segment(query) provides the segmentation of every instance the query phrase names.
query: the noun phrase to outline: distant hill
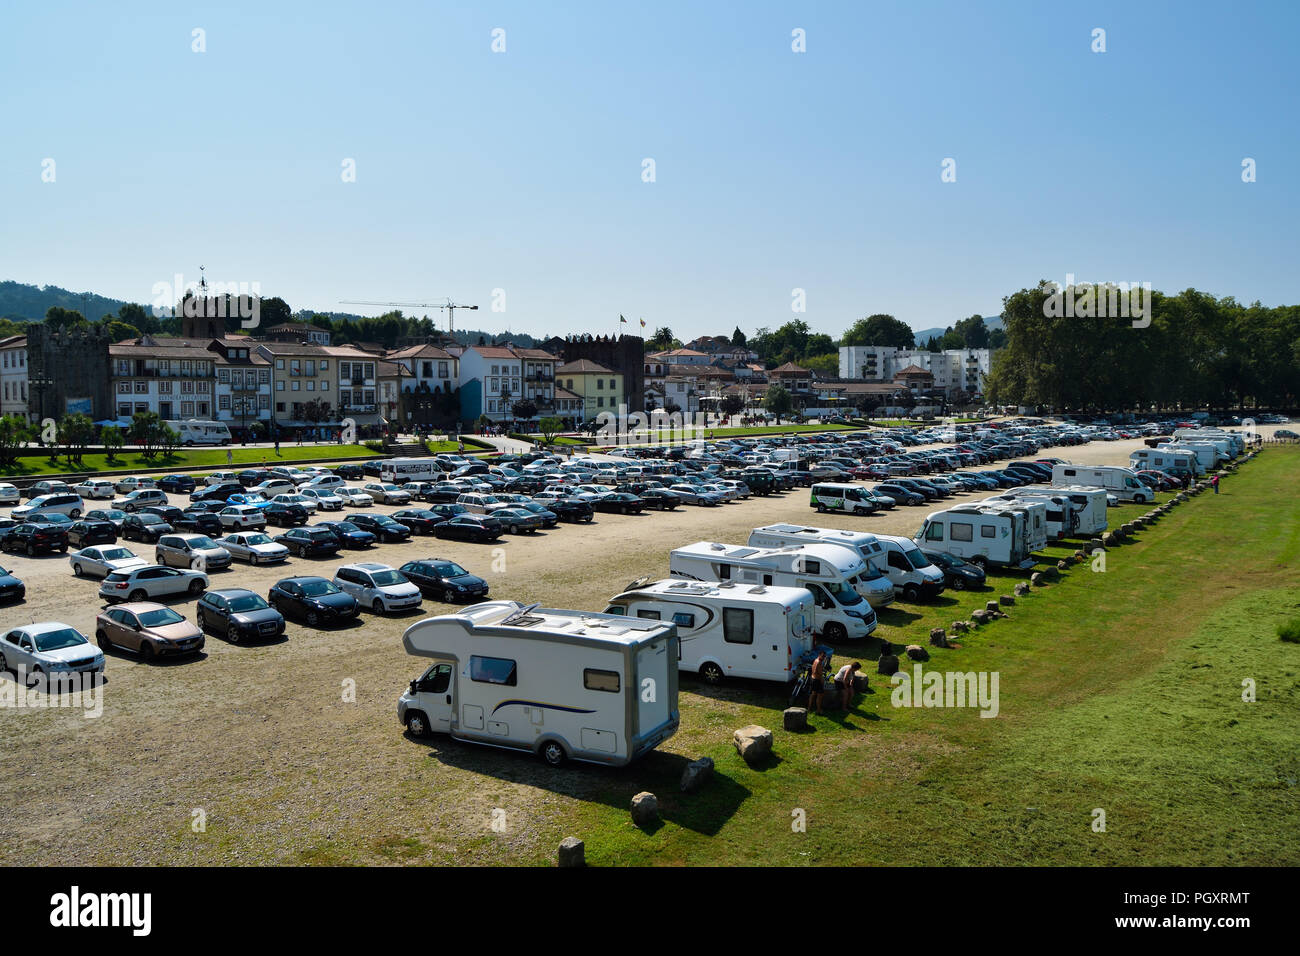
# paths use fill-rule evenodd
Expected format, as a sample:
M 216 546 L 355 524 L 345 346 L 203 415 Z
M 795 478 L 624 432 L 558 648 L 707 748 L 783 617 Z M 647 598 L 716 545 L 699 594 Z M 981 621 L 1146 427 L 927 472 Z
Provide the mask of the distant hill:
M 8 280 L 0 281 L 0 317 L 16 321 L 43 321 L 49 309 L 55 307 L 79 311 L 89 320 L 97 321 L 106 314 L 116 315 L 125 302 L 91 293 L 78 293 L 55 286 L 40 287 Z
M 914 332 L 916 345 L 921 348 L 932 337 L 943 337 L 947 327 L 935 327 Z M 1004 328 L 1001 316 L 984 316 L 985 326 L 991 331 Z

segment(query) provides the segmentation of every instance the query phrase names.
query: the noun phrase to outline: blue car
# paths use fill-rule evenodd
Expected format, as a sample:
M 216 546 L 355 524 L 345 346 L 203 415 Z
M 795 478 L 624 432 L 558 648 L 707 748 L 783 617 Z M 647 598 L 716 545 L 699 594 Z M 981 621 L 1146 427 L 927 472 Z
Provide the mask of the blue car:
M 237 493 L 229 496 L 226 500 L 228 505 L 246 505 L 256 507 L 264 511 L 270 506 L 271 502 L 259 493 Z

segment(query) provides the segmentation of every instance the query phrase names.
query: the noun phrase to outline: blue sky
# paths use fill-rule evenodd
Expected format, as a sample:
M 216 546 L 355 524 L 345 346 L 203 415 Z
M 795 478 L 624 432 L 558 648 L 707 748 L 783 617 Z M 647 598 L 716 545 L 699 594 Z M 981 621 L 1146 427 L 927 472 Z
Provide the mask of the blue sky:
M 1294 45 L 1300 5 L 1279 3 L 368 3 L 38 3 L 0 8 L 0 277 L 149 303 L 155 283 L 182 275 L 253 284 L 298 308 L 382 312 L 338 305 L 341 299 L 430 301 L 447 296 L 482 306 L 468 324 L 539 334 L 616 331 L 618 313 L 671 327 L 679 337 L 778 326 L 795 316 L 836 337 L 861 315 L 889 311 L 919 330 L 999 310 L 1002 297 L 1041 278 L 1144 282 L 1170 292 L 1190 287 L 1272 305 L 1297 302 L 1298 133 Z M 1241 182 L 1242 158 L 1257 161 L 1257 182 Z M 1091 52 L 1093 29 L 1106 29 L 1106 53 Z M 806 313 L 792 312 L 792 289 L 806 289 Z M 793 29 L 805 30 L 807 53 L 791 52 Z M 956 182 L 941 183 L 941 163 L 956 160 Z M 191 52 L 193 29 L 205 30 L 206 53 Z M 493 29 L 505 29 L 505 53 L 491 52 Z M 344 159 L 356 160 L 356 182 L 341 181 Z M 493 289 L 505 290 L 505 313 L 492 313 Z M 642 182 L 642 159 L 655 160 L 655 182 Z M 40 181 L 45 158 L 55 160 L 55 182 Z

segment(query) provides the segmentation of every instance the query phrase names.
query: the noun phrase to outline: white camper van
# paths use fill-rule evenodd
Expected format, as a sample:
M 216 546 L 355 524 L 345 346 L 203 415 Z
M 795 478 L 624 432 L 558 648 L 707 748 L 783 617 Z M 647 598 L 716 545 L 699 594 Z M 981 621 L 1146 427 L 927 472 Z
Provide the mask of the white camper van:
M 846 483 L 820 482 L 811 486 L 810 506 L 821 512 L 835 511 L 850 514 L 860 513 L 872 514 L 879 510 L 880 506 L 868 489 L 858 485 Z
M 930 562 L 912 540 L 901 536 L 875 534 L 884 551 L 879 566 L 905 600 L 914 603 L 923 596 L 928 597 L 936 596 L 944 591 L 944 572 Z
M 1217 467 L 1224 454 L 1219 447 L 1209 442 L 1195 441 L 1184 441 L 1176 443 L 1168 443 L 1160 445 L 1158 449 L 1168 451 L 1179 451 L 1191 454 L 1196 458 L 1200 475 Z
M 1184 428 L 1174 430 L 1172 437 L 1173 443 L 1180 443 L 1186 441 L 1207 441 L 1226 444 L 1225 450 L 1230 457 L 1234 457 L 1244 451 L 1245 445 L 1245 439 L 1241 434 L 1213 428 L 1189 429 Z
M 1160 470 L 1172 476 L 1181 476 L 1182 474 L 1197 475 L 1201 470 L 1195 456 L 1192 452 L 1171 451 L 1166 444 L 1153 449 L 1149 448 L 1138 449 L 1130 454 L 1130 467 L 1136 470 Z
M 380 478 L 382 482 L 401 484 L 414 481 L 440 480 L 445 474 L 436 458 L 412 458 L 396 457 L 380 461 Z
M 1154 493 L 1136 475 L 1132 469 L 1118 466 L 1098 466 L 1067 464 L 1053 465 L 1053 487 L 1063 487 L 1075 485 L 1095 486 L 1113 493 L 1122 501 L 1131 501 L 1137 503 L 1146 503 L 1154 501 Z
M 1047 519 L 1047 503 L 1031 498 L 1020 498 L 1013 502 L 983 501 L 977 503 L 980 508 L 987 511 L 997 511 L 1001 512 L 1020 511 L 1025 514 L 1025 539 L 1028 552 L 1032 554 L 1046 547 L 1050 536 Z
M 751 547 L 778 548 L 792 545 L 813 544 L 836 545 L 852 549 L 864 560 L 866 568 L 854 581 L 855 589 L 875 608 L 885 607 L 896 598 L 896 588 L 879 567 L 884 563 L 882 546 L 875 535 L 864 532 L 812 527 L 783 523 L 753 529 L 747 542 Z
M 832 545 L 808 545 L 769 549 L 701 541 L 670 552 L 670 575 L 675 578 L 707 582 L 734 582 L 738 584 L 807 588 L 812 594 L 814 602 L 813 631 L 832 642 L 868 637 L 875 629 L 877 622 L 875 612 L 856 590 L 853 580 L 866 571 L 862 558 L 849 549 Z
M 730 677 L 789 682 L 795 678 L 801 657 L 813 648 L 813 598 L 806 588 L 737 585 L 733 582 L 698 582 L 670 579 L 630 589 L 612 598 L 605 614 L 675 623 L 678 635 L 678 671 L 696 674 L 712 685 Z
M 490 601 L 415 623 L 405 631 L 403 642 L 408 653 L 434 661 L 398 700 L 398 718 L 414 736 L 444 732 L 459 740 L 534 752 L 553 767 L 572 759 L 617 766 L 626 764 L 671 737 L 679 725 L 676 626 L 670 621 L 639 620 L 581 611 L 547 609 L 510 601 Z
M 991 566 L 1032 567 L 1035 563 L 1026 536 L 1027 521 L 1023 512 L 982 507 L 978 504 L 966 504 L 930 514 L 914 539 L 929 549 L 945 551 L 983 568 Z
M 1108 528 L 1107 506 L 1108 493 L 1103 489 L 1091 486 L 1072 486 L 1056 487 L 1044 485 L 1030 485 L 1004 490 L 1004 496 L 1030 497 L 1059 496 L 1068 498 L 1074 506 L 1075 527 L 1072 533 L 1077 536 L 1094 536 Z

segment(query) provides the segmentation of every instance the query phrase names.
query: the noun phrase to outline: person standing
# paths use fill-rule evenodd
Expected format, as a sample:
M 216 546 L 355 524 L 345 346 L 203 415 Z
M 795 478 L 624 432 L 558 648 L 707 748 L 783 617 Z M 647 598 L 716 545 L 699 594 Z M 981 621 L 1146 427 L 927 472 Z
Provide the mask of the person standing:
M 819 651 L 812 664 L 809 683 L 809 709 L 812 709 L 815 703 L 817 714 L 823 714 L 823 700 L 825 688 L 825 674 L 826 656 L 825 651 Z
M 1211 477 L 1211 484 L 1216 495 L 1219 494 L 1219 477 L 1217 474 Z
M 226 457 L 228 467 L 233 464 L 233 449 L 227 449 Z
M 849 710 L 852 702 L 854 678 L 861 666 L 860 662 L 855 661 L 850 664 L 846 664 L 837 671 L 834 682 L 841 695 L 841 709 L 845 711 Z

